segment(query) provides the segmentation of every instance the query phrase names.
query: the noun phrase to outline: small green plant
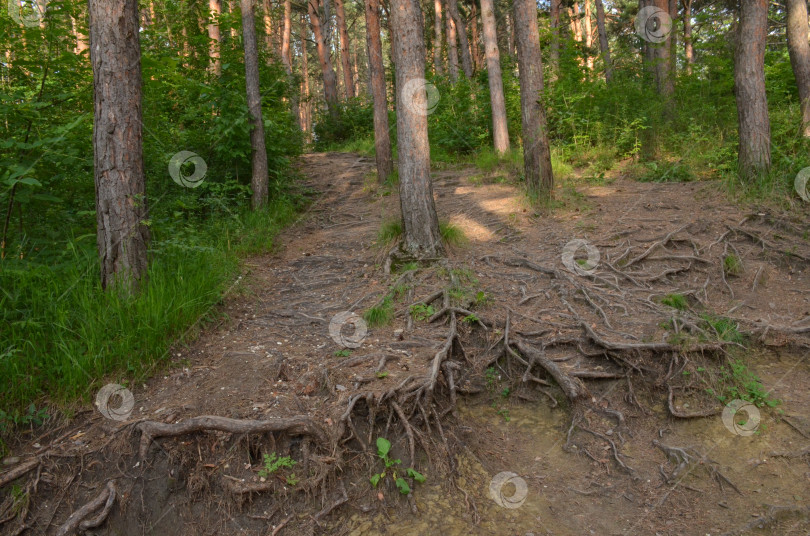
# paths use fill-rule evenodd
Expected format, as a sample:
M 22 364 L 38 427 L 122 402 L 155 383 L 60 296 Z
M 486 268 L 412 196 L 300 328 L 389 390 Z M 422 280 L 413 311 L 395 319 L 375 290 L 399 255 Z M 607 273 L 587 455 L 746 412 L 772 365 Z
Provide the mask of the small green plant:
M 742 273 L 743 269 L 741 259 L 737 256 L 732 254 L 724 257 L 723 262 L 723 269 L 726 275 L 731 276 L 738 276 Z
M 282 468 L 292 468 L 297 462 L 288 456 L 280 457 L 274 452 L 270 454 L 264 454 L 263 459 L 263 466 L 261 470 L 259 470 L 258 474 L 261 478 L 265 478 Z
M 377 452 L 378 456 L 384 464 L 384 470 L 380 473 L 372 475 L 369 480 L 374 488 L 385 478 L 389 471 L 391 472 L 391 477 L 400 493 L 404 495 L 408 495 L 412 491 L 406 479 L 397 475 L 397 468 L 401 463 L 401 459 L 393 459 L 389 457 L 391 445 L 390 441 L 382 437 L 378 437 L 376 442 L 378 451 Z M 419 483 L 423 483 L 427 480 L 422 474 L 411 468 L 407 468 L 405 472 L 406 476 Z
M 745 400 L 752 403 L 758 407 L 768 406 L 769 407 L 775 407 L 781 403 L 781 400 L 772 398 L 761 382 L 760 378 L 748 368 L 746 364 L 739 358 L 730 362 L 728 366 L 724 367 L 721 373 L 721 380 L 725 385 L 723 394 L 718 396 L 719 401 L 726 403 L 731 400 L 738 399 Z
M 337 357 L 347 357 L 351 355 L 351 350 L 349 349 L 343 349 L 335 352 L 334 355 Z
M 678 310 L 683 311 L 688 308 L 688 302 L 685 296 L 681 294 L 669 294 L 661 299 L 661 303 L 668 306 Z
M 485 378 L 487 390 L 494 391 L 496 385 L 500 378 L 500 376 L 494 367 L 488 367 L 485 372 Z
M 390 324 L 394 317 L 394 309 L 392 297 L 387 294 L 380 303 L 367 310 L 363 315 L 364 320 L 366 321 L 369 327 L 376 327 Z
M 475 296 L 474 301 L 474 305 L 479 306 L 484 306 L 490 301 L 490 297 L 483 291 L 478 291 Z
M 416 320 L 420 321 L 424 321 L 428 319 L 435 314 L 435 308 L 431 305 L 415 304 L 410 307 L 410 313 L 412 317 Z
M 508 387 L 506 388 L 505 388 L 501 391 L 500 396 L 505 399 L 508 398 L 511 392 L 511 391 Z
M 500 416 L 504 419 L 505 422 L 510 422 L 511 420 L 510 413 L 509 415 L 509 410 L 505 408 L 499 408 L 501 409 L 497 409 L 496 414 Z
M 463 322 L 468 324 L 472 324 L 480 321 L 480 320 L 475 314 L 471 314 L 466 316 L 465 316 L 462 321 Z
M 286 477 L 286 481 L 288 485 L 292 487 L 296 486 L 299 482 L 300 480 L 296 477 L 295 473 L 289 473 L 291 474 Z
M 383 379 L 387 377 L 388 377 L 389 373 L 387 372 L 376 372 L 376 377 L 379 379 Z

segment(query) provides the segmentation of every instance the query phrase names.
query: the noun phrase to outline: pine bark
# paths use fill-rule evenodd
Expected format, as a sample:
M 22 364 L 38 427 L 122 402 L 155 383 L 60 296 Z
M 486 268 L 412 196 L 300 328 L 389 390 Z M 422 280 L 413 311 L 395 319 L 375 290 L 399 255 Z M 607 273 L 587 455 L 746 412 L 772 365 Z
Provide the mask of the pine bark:
M 385 80 L 381 35 L 379 8 L 379 0 L 365 0 L 365 7 L 367 42 L 367 50 L 369 61 L 369 74 L 373 101 L 374 121 L 375 155 L 378 179 L 380 183 L 385 182 L 393 172 L 393 163 L 389 129 Z
M 672 99 L 674 92 L 674 73 L 672 69 L 671 55 L 672 49 L 671 41 L 673 33 L 671 30 L 665 40 L 661 42 L 652 45 L 654 53 L 654 63 L 656 83 L 659 94 L 664 98 L 665 104 L 671 114 L 673 104 Z M 665 13 L 669 14 L 669 0 L 654 0 L 653 4 Z
M 535 0 L 514 0 L 513 7 L 516 35 L 517 54 L 519 66 L 519 80 L 521 92 L 522 131 L 525 175 L 528 189 L 532 194 L 542 198 L 550 198 L 553 188 L 553 177 L 545 113 L 542 102 L 543 70 L 537 21 L 537 9 Z
M 442 258 L 444 251 L 439 230 L 430 174 L 430 153 L 427 124 L 427 96 L 422 83 L 415 92 L 407 91 L 416 81 L 424 79 L 425 65 L 425 52 L 422 16 L 418 0 L 391 0 L 392 31 L 396 34 L 394 51 L 397 85 L 397 117 L 398 165 L 400 185 L 400 199 L 404 233 L 402 249 L 409 255 L 419 259 Z
M 97 243 L 100 262 L 101 287 L 105 289 L 114 287 L 124 293 L 134 293 L 145 281 L 147 270 L 147 246 L 149 238 L 148 228 L 144 223 L 148 216 L 142 149 L 142 100 L 138 5 L 137 0 L 89 0 L 91 58 L 94 82 L 94 125 L 93 136 L 97 226 Z
M 336 13 L 340 39 L 340 44 L 341 62 L 346 95 L 349 99 L 356 95 L 349 53 L 350 44 L 343 0 L 335 0 Z
M 601 51 L 605 68 L 605 79 L 607 84 L 612 83 L 613 73 L 613 69 L 606 29 L 606 20 L 604 6 L 602 0 L 595 0 L 597 15 L 597 26 L 599 37 Z
M 557 73 L 559 70 L 560 48 L 560 0 L 550 0 L 550 11 L 551 41 L 550 56 L 552 73 Z
M 746 0 L 741 3 L 735 57 L 735 94 L 737 103 L 739 130 L 739 142 L 738 165 L 741 178 L 751 180 L 768 171 L 770 167 L 770 128 L 765 85 L 764 63 L 767 29 L 768 0 Z
M 301 118 L 302 128 L 305 133 L 305 139 L 311 140 L 311 127 L 312 129 L 309 78 L 307 40 L 307 25 L 306 16 L 302 14 L 301 19 L 301 38 L 302 60 L 302 82 L 301 89 L 303 106 L 301 108 Z
M 212 62 L 211 67 L 212 71 L 217 77 L 221 75 L 221 59 L 220 55 L 221 37 L 219 23 L 219 19 L 221 12 L 221 0 L 209 0 L 209 16 L 211 20 L 208 26 L 209 46 L 209 56 Z
M 324 97 L 331 116 L 336 117 L 338 113 L 338 97 L 336 76 L 332 66 L 327 46 L 323 35 L 321 21 L 318 12 L 318 0 L 308 0 L 308 10 L 312 29 L 315 40 L 316 47 L 322 72 Z
M 510 144 L 509 139 L 499 52 L 497 40 L 497 30 L 495 18 L 493 0 L 481 0 L 482 26 L 483 30 L 489 83 L 493 128 L 493 142 L 496 153 L 503 154 L 509 151 Z
M 452 16 L 450 16 L 449 7 L 447 11 L 446 22 L 448 49 L 448 68 L 451 80 L 451 81 L 456 82 L 458 78 L 459 68 L 458 49 L 457 45 L 456 26 Z M 446 0 L 448 3 L 452 0 Z
M 292 59 L 291 48 L 290 44 L 291 40 L 292 20 L 292 7 L 291 0 L 285 0 L 284 5 L 284 12 L 281 47 L 281 59 L 291 87 L 292 89 L 294 81 Z M 297 91 L 293 90 L 290 97 L 291 112 L 297 124 L 301 129 L 299 104 L 299 100 Z
M 591 7 L 590 0 L 585 0 L 584 7 L 584 38 L 587 51 L 586 56 L 586 62 L 588 69 L 592 71 L 594 66 L 593 57 L 591 54 L 592 40 L 593 35 L 592 32 Z
M 692 75 L 692 66 L 694 63 L 694 54 L 692 36 L 692 0 L 683 0 L 684 8 L 684 50 L 686 61 L 686 70 L 688 74 Z
M 459 45 L 460 51 L 462 69 L 467 79 L 471 79 L 473 75 L 473 68 L 469 43 L 467 36 L 466 26 L 459 13 L 457 5 L 457 0 L 447 0 L 448 8 L 448 14 L 453 20 Z
M 441 0 L 434 0 L 434 31 L 433 54 L 434 71 L 436 75 L 442 75 L 444 71 L 443 67 L 442 52 L 442 5 Z
M 806 0 L 787 0 L 787 37 L 789 54 L 798 90 L 802 115 L 802 132 L 804 137 L 810 137 L 810 44 L 808 40 L 808 14 Z
M 471 50 L 474 70 L 476 71 L 480 70 L 482 66 L 482 62 L 479 45 L 480 39 L 478 28 L 478 22 L 477 5 L 473 0 L 471 8 Z
M 243 40 L 245 59 L 245 72 L 247 101 L 250 117 L 251 129 L 250 133 L 252 160 L 252 176 L 251 180 L 252 196 L 252 207 L 256 209 L 266 204 L 268 195 L 268 165 L 261 105 L 261 98 L 259 82 L 258 49 L 253 6 L 254 0 L 241 0 Z

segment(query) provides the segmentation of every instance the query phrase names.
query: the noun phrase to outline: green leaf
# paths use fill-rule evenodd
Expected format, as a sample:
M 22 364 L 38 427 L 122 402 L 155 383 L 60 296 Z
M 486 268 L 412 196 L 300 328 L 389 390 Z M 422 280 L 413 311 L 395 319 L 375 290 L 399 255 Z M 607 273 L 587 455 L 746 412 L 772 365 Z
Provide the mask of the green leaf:
M 378 449 L 378 456 L 383 457 L 387 456 L 388 452 L 390 451 L 391 445 L 390 441 L 382 437 L 378 437 L 376 444 Z
M 411 489 L 407 482 L 402 477 L 396 479 L 395 483 L 397 487 L 401 494 L 408 495 L 411 491 Z
M 376 488 L 381 478 L 381 474 L 374 474 L 370 479 L 372 486 Z
M 426 481 L 426 477 L 420 473 L 411 468 L 408 468 L 406 472 L 409 477 L 413 478 L 416 482 L 420 483 L 424 483 Z

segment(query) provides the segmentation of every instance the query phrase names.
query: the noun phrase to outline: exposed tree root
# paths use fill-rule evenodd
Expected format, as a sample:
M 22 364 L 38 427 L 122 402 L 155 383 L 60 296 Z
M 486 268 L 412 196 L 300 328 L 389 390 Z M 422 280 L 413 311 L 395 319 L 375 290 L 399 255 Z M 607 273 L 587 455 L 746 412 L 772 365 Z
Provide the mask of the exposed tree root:
M 328 445 L 327 435 L 312 419 L 305 417 L 297 417 L 266 420 L 244 420 L 215 416 L 201 416 L 182 421 L 176 424 L 170 424 L 153 421 L 146 421 L 139 423 L 136 427 L 141 433 L 139 454 L 142 459 L 146 457 L 149 447 L 154 439 L 162 437 L 172 437 L 200 431 L 213 430 L 234 433 L 249 433 L 286 432 L 293 435 L 309 435 Z
M 792 515 L 798 515 L 806 519 L 810 514 L 810 506 L 770 506 L 766 515 L 758 517 L 737 528 L 722 534 L 721 536 L 740 536 L 754 529 L 763 529 L 783 519 Z
M 69 517 L 65 523 L 60 526 L 56 533 L 56 536 L 71 536 L 81 530 L 82 531 L 97 527 L 106 519 L 115 500 L 116 496 L 116 485 L 114 480 L 109 480 L 103 490 L 96 497 L 76 511 Z M 100 508 L 102 508 L 100 512 L 94 518 L 86 519 L 92 514 Z

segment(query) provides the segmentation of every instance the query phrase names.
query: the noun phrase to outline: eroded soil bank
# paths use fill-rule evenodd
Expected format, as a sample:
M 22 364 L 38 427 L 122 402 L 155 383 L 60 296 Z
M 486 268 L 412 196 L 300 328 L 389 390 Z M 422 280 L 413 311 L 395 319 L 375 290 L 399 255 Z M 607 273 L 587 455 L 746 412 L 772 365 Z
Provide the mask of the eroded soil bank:
M 194 343 L 174 350 L 172 366 L 144 385 L 132 386 L 135 408 L 125 421 L 106 420 L 98 411 L 87 411 L 61 426 L 22 435 L 12 449 L 9 471 L 24 471 L 3 487 L 4 533 L 56 534 L 87 501 L 102 499 L 83 519 L 101 518 L 95 534 L 689 534 L 807 534 L 810 479 L 810 362 L 809 222 L 801 218 L 730 205 L 712 183 L 652 184 L 614 178 L 598 186 L 575 182 L 561 186 L 554 211 L 535 211 L 509 182 L 473 169 L 448 169 L 433 174 L 439 219 L 464 232 L 466 243 L 452 246 L 446 263 L 385 268 L 389 248 L 378 243 L 380 229 L 399 214 L 395 190 L 369 182 L 372 160 L 347 154 L 313 154 L 301 158 L 301 168 L 318 197 L 299 222 L 283 234 L 278 252 L 246 263 L 247 273 Z M 355 349 L 339 344 L 328 329 L 336 314 L 371 310 L 384 324 L 371 326 Z M 744 397 L 761 403 L 758 426 L 739 414 L 724 424 L 721 412 L 727 404 Z M 385 468 L 375 446 L 380 436 L 392 442 L 391 465 L 376 489 L 368 479 Z M 496 498 L 489 496 L 493 478 L 503 472 L 515 473 Z M 297 463 L 265 474 L 272 454 Z M 394 470 L 413 491 L 405 498 L 392 483 Z M 116 489 L 108 510 L 103 492 L 112 480 Z M 404 472 L 409 467 L 425 475 L 424 483 Z

